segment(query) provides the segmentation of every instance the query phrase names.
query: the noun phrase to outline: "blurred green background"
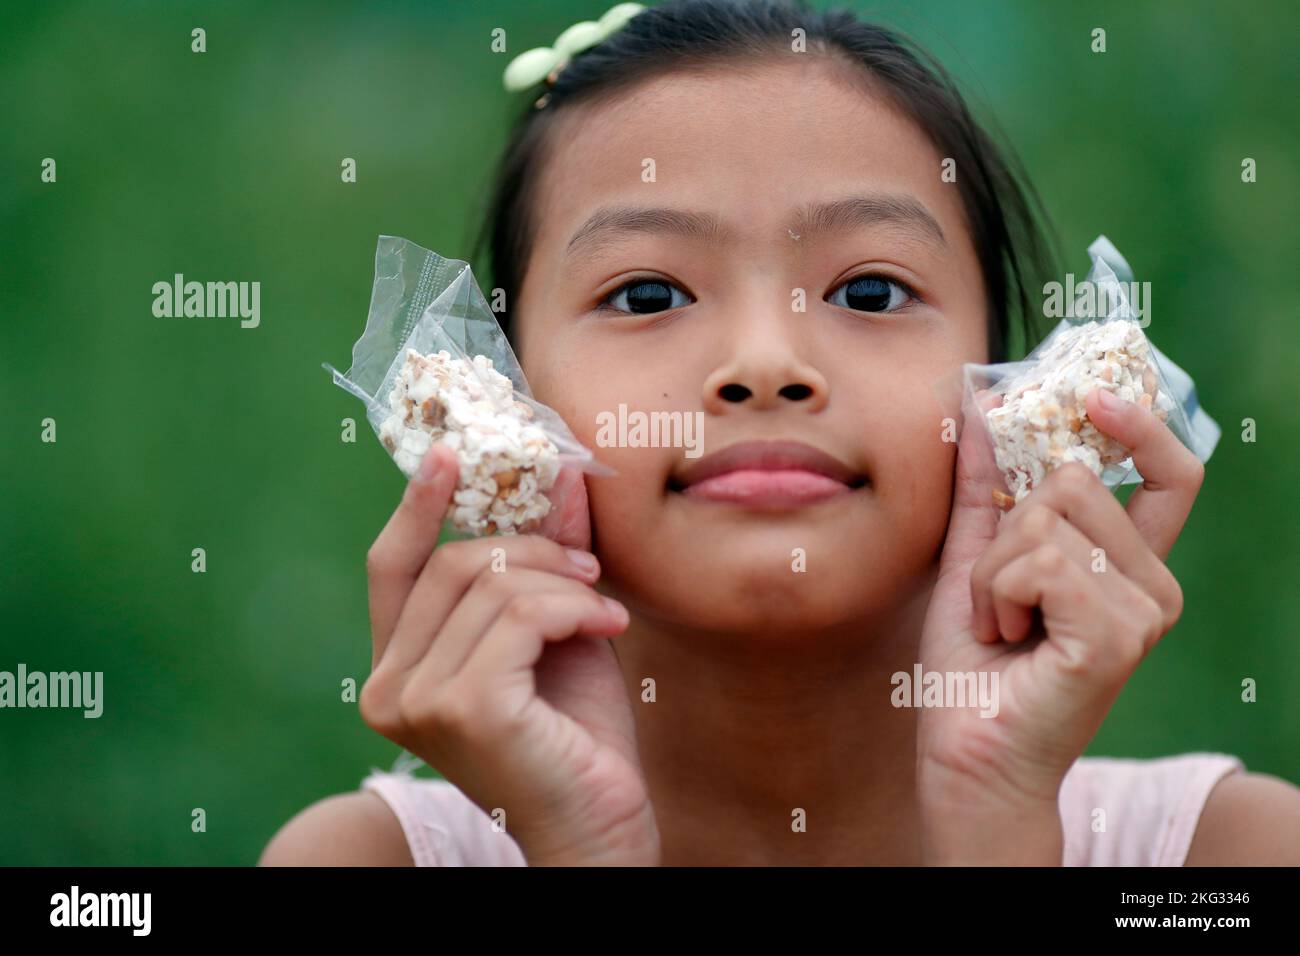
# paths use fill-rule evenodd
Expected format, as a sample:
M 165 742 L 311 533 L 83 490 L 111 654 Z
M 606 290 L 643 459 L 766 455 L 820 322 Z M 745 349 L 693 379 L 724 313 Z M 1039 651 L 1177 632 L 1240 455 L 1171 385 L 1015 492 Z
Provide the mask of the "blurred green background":
M 96 721 L 69 710 L 0 710 L 0 864 L 249 864 L 287 818 L 324 795 L 354 789 L 370 767 L 388 768 L 398 753 L 339 698 L 343 678 L 366 679 L 370 658 L 363 556 L 398 499 L 404 482 L 365 424 L 360 403 L 331 384 L 321 360 L 344 368 L 366 317 L 376 236 L 389 233 L 464 259 L 516 98 L 500 88 L 506 59 L 611 4 L 490 0 L 484 2 L 5 5 L 0 15 L 0 268 L 2 425 L 0 669 L 104 671 L 106 708 Z M 1126 689 L 1088 754 L 1147 757 L 1200 749 L 1237 753 L 1251 769 L 1300 781 L 1300 576 L 1295 484 L 1300 422 L 1297 400 L 1297 171 L 1295 3 L 1065 3 L 951 1 L 855 5 L 918 38 L 963 81 L 982 117 L 992 113 L 1025 162 L 1058 228 L 1071 270 L 1085 273 L 1084 247 L 1104 231 L 1153 287 L 1152 338 L 1196 378 L 1202 401 L 1225 429 L 1196 509 L 1170 561 L 1187 594 L 1185 614 Z M 261 327 L 244 331 L 234 319 L 155 319 L 151 286 L 180 272 L 190 279 L 261 281 Z M 501 25 L 510 37 L 506 56 L 489 52 L 489 31 Z M 1259 681 L 1258 703 L 1238 701 L 1243 677 Z M 357 443 L 340 442 L 340 419 L 358 418 Z M 1090 30 L 1107 29 L 1107 53 L 1090 53 Z M 341 183 L 342 158 L 357 159 L 358 182 Z M 1242 158 L 1258 161 L 1258 183 L 1242 184 Z M 43 158 L 57 159 L 57 184 L 40 182 Z M 57 419 L 57 444 L 40 442 L 43 418 Z M 207 53 L 190 52 L 192 28 L 206 29 Z M 207 573 L 190 572 L 194 547 L 206 548 Z M 206 809 L 207 833 L 190 832 L 194 807 Z M 1258 442 L 1240 441 L 1245 417 L 1257 420 Z

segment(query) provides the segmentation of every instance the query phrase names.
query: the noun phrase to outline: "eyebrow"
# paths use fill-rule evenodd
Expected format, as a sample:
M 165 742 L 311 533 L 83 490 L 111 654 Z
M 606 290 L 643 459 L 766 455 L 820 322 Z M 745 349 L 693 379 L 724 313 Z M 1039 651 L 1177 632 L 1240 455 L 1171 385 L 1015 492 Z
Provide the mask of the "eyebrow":
M 907 194 L 878 194 L 863 196 L 850 196 L 827 202 L 806 204 L 798 209 L 787 227 L 794 238 L 853 230 L 886 223 L 901 227 L 923 241 L 933 242 L 946 247 L 946 238 L 936 219 L 919 200 Z M 599 208 L 575 233 L 566 246 L 565 259 L 588 258 L 594 256 L 599 245 L 639 234 L 659 234 L 718 244 L 733 237 L 735 233 L 713 214 L 665 207 L 616 206 Z

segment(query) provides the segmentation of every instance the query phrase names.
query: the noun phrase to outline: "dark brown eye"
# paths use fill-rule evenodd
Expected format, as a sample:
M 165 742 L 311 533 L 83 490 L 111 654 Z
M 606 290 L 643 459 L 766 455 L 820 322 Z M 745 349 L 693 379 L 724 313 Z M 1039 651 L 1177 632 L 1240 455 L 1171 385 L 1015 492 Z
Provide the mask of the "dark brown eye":
M 641 279 L 627 283 L 606 299 L 603 304 L 616 311 L 628 312 L 634 314 L 652 314 L 689 304 L 689 298 L 675 286 L 663 280 L 655 279 Z M 674 292 L 679 293 L 681 301 L 674 300 Z M 626 304 L 620 305 L 620 300 L 625 300 Z
M 910 290 L 901 283 L 880 276 L 869 275 L 850 280 L 837 288 L 828 301 L 854 310 L 875 313 L 882 313 L 896 310 L 906 304 L 912 297 Z M 841 290 L 845 293 L 842 297 L 837 298 Z

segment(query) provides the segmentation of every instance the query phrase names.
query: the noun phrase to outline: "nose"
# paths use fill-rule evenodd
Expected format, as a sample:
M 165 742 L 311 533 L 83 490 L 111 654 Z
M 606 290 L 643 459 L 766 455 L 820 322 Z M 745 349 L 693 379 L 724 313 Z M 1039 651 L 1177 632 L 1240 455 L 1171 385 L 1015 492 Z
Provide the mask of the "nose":
M 823 375 L 797 355 L 787 342 L 778 337 L 761 342 L 752 340 L 706 378 L 703 399 L 705 410 L 710 414 L 725 414 L 740 407 L 763 410 L 787 406 L 809 412 L 815 412 L 825 407 L 829 399 L 828 385 Z

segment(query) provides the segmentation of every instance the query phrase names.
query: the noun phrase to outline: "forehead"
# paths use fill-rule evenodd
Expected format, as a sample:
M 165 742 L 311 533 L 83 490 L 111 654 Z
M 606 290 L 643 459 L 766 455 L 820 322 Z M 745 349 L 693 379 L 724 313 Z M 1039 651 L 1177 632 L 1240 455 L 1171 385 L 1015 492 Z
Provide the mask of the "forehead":
M 920 128 L 885 99 L 848 80 L 840 69 L 804 56 L 794 61 L 777 66 L 753 65 L 717 70 L 673 73 L 644 82 L 607 103 L 582 105 L 556 123 L 537 198 L 538 230 L 534 255 L 557 263 L 571 239 L 596 209 L 612 204 L 666 205 L 715 215 L 727 232 L 749 242 L 788 242 L 787 230 L 808 203 L 857 193 L 915 197 L 952 241 L 965 233 L 956 186 L 941 181 L 941 157 Z

